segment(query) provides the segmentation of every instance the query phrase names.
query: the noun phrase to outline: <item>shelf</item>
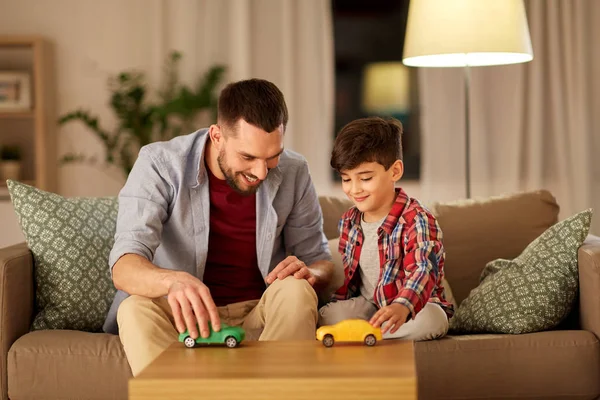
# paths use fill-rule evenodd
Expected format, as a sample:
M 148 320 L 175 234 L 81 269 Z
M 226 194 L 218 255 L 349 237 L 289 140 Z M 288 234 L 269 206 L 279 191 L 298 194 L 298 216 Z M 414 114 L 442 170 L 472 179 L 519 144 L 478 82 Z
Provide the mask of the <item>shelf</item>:
M 9 112 L 0 110 L 0 119 L 31 119 L 35 117 L 35 114 L 33 110 L 19 111 Z
M 33 35 L 22 35 L 18 36 L 8 35 L 0 35 L 0 42 L 2 46 L 9 47 L 31 47 L 37 43 L 41 42 L 43 40 L 41 36 Z
M 56 96 L 55 79 L 56 75 L 52 44 L 39 35 L 4 35 L 0 34 L 0 68 L 17 69 L 30 72 L 31 108 L 12 109 L 0 108 L 0 141 L 4 144 L 9 144 L 21 147 L 24 155 L 23 176 L 28 179 L 35 177 L 35 186 L 50 191 L 55 191 L 57 177 L 56 136 L 57 119 L 55 113 Z

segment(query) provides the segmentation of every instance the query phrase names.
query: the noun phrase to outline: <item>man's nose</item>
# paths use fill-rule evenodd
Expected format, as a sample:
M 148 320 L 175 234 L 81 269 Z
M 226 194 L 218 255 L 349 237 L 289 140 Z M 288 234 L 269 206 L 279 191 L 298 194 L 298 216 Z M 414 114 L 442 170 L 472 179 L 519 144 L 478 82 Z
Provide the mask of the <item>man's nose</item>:
M 251 170 L 251 172 L 254 176 L 260 180 L 265 180 L 268 172 L 267 164 L 266 161 L 258 160 L 257 160 L 255 164 L 253 166 Z

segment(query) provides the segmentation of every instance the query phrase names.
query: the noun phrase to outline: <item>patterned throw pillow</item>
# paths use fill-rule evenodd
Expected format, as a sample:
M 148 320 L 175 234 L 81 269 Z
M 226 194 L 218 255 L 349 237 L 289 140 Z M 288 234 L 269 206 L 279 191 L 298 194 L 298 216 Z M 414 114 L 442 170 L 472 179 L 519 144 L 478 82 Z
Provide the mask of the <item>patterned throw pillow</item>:
M 557 326 L 572 310 L 578 291 L 578 249 L 584 241 L 588 233 L 593 211 L 589 209 L 556 224 L 549 228 L 536 239 L 514 260 L 498 259 L 487 264 L 482 273 L 480 283 L 461 304 L 450 323 L 450 330 L 456 333 L 502 333 L 519 334 L 546 330 Z
M 36 291 L 36 310 L 32 329 L 69 329 L 95 332 L 100 331 L 115 293 L 108 267 L 108 256 L 113 244 L 118 206 L 117 198 L 65 198 L 56 194 L 46 192 L 16 181 L 8 181 L 8 186 L 14 208 L 28 245 L 33 254 Z

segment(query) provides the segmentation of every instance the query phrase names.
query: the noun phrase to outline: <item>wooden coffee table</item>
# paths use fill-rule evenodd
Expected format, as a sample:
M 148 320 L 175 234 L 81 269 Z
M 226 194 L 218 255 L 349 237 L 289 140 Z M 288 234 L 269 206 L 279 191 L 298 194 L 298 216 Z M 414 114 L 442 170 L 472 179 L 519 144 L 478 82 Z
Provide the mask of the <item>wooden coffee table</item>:
M 289 341 L 255 342 L 244 342 L 237 348 L 231 349 L 224 347 L 205 347 L 188 349 L 181 343 L 175 343 L 163 353 L 135 378 L 129 381 L 129 400 L 150 399 L 319 399 L 361 400 L 376 399 L 413 400 L 417 398 L 416 379 L 413 346 L 412 342 L 400 341 L 386 341 L 377 343 L 373 348 L 359 344 L 337 344 L 331 348 L 325 348 L 319 341 Z

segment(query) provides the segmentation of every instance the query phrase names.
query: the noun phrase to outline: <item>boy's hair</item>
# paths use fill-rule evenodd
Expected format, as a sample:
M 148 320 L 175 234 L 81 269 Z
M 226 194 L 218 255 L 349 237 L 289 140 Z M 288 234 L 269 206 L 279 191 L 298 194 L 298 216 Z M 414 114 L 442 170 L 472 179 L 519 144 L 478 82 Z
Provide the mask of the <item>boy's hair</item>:
M 402 126 L 401 122 L 393 118 L 368 117 L 352 121 L 343 127 L 335 139 L 331 159 L 331 167 L 340 172 L 353 169 L 365 162 L 376 162 L 384 166 L 387 171 L 396 160 L 402 160 Z
M 273 131 L 283 124 L 284 132 L 288 121 L 288 112 L 284 97 L 281 91 L 272 83 L 266 80 L 260 79 L 250 79 L 231 83 L 226 86 L 222 91 L 219 97 L 218 104 L 218 119 L 219 123 L 233 128 L 240 118 L 253 125 L 267 132 Z

